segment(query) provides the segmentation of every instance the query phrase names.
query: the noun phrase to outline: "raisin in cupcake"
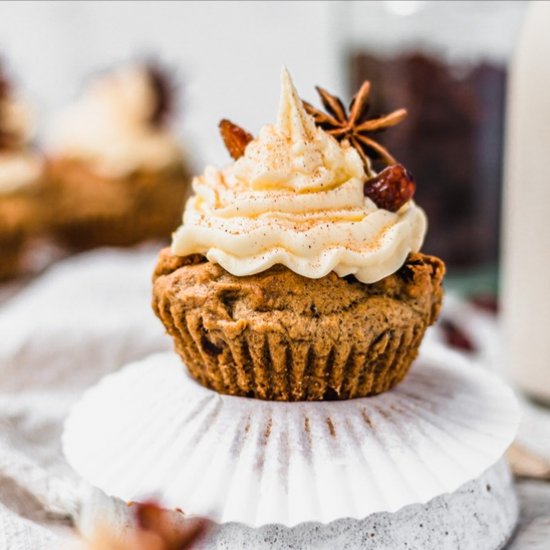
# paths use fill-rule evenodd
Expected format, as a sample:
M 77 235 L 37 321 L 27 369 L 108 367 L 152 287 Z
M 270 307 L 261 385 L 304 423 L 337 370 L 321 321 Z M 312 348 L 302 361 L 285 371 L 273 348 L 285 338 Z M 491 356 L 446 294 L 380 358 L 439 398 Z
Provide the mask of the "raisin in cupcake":
M 406 113 L 402 110 L 373 120 L 366 117 L 369 83 L 364 84 L 347 113 L 340 100 L 319 89 L 327 114 L 301 102 L 287 72 L 283 71 L 281 97 L 277 124 L 264 126 L 256 139 L 228 121 L 221 121 L 222 136 L 236 162 L 222 170 L 211 167 L 193 181 L 194 195 L 187 202 L 181 227 L 174 233 L 171 249 L 162 250 L 154 275 L 153 308 L 165 326 L 191 375 L 202 384 L 221 393 L 282 401 L 344 399 L 372 395 L 389 390 L 406 376 L 427 327 L 435 321 L 442 301 L 443 261 L 419 252 L 426 229 L 426 216 L 412 199 L 414 183 L 410 175 L 369 134 L 397 123 Z M 372 160 L 385 161 L 389 166 L 376 175 Z
M 41 155 L 31 146 L 32 128 L 32 119 L 28 105 L 21 99 L 15 95 L 7 79 L 3 74 L 0 66 L 0 248 L 2 255 L 0 262 L 0 280 L 16 275 L 21 271 L 23 250 L 28 238 L 40 230 L 41 216 L 40 199 L 43 192 L 43 161 Z
M 123 246 L 154 238 L 168 238 L 178 224 L 188 185 L 188 179 L 184 155 L 179 142 L 169 127 L 172 110 L 172 86 L 164 70 L 152 65 L 138 65 L 121 68 L 96 77 L 81 98 L 62 113 L 54 123 L 50 141 L 51 160 L 49 170 L 50 192 L 56 206 L 51 220 L 52 230 L 64 244 L 77 248 L 85 248 L 104 245 Z

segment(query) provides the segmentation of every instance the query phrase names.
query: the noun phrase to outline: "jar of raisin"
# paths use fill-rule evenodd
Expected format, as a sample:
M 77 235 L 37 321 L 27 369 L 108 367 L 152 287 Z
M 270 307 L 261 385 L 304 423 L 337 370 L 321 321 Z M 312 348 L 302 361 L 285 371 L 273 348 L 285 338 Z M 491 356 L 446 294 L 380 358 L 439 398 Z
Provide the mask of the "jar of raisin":
M 507 70 L 524 12 L 524 2 L 432 2 L 411 0 L 404 2 L 389 1 L 341 3 L 339 16 L 344 57 L 344 80 L 351 95 L 366 78 L 372 82 L 370 113 L 384 114 L 400 107 L 407 107 L 408 115 L 403 123 L 377 136 L 395 157 L 413 173 L 417 183 L 416 200 L 426 211 L 430 225 L 423 251 L 441 256 L 447 263 L 451 282 L 460 284 L 465 291 L 473 293 L 496 291 L 503 164 L 503 139 Z

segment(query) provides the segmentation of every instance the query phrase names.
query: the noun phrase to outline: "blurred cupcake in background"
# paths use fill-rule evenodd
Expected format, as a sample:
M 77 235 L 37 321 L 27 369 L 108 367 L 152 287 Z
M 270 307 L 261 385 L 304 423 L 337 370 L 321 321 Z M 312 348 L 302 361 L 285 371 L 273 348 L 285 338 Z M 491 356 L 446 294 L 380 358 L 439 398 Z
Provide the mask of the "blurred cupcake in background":
M 28 238 L 40 229 L 42 217 L 39 202 L 43 189 L 43 179 L 44 165 L 42 157 L 32 146 L 33 125 L 31 111 L 27 103 L 17 96 L 3 69 L 0 64 L 0 249 L 2 253 L 0 259 L 0 279 L 5 279 L 16 275 L 22 270 L 22 253 Z
M 127 246 L 149 239 L 168 238 L 178 224 L 188 185 L 188 176 L 182 147 L 170 127 L 173 111 L 174 88 L 167 72 L 158 65 L 142 63 L 119 68 L 95 77 L 80 99 L 61 113 L 54 122 L 49 138 L 49 187 L 53 203 L 51 229 L 62 244 L 78 249 L 99 246 Z

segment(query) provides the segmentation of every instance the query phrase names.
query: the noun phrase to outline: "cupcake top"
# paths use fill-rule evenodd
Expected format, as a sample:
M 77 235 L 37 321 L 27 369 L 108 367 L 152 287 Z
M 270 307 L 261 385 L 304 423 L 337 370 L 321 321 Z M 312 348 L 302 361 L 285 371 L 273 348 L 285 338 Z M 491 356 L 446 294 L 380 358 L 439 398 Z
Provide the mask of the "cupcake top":
M 171 86 L 166 74 L 157 66 L 149 65 L 125 66 L 104 74 L 94 79 L 82 97 L 60 114 L 53 124 L 49 147 L 54 156 L 85 162 L 95 173 L 108 178 L 122 178 L 137 171 L 158 171 L 181 163 L 182 151 L 177 139 L 167 126 L 171 95 Z
M 380 207 L 365 194 L 372 169 L 348 138 L 340 141 L 316 124 L 314 117 L 306 112 L 287 71 L 283 70 L 281 95 L 277 124 L 264 126 L 255 140 L 236 126 L 227 143 L 246 146 L 237 161 L 222 170 L 208 166 L 203 175 L 195 178 L 193 184 L 195 194 L 187 201 L 182 225 L 173 236 L 172 250 L 175 255 L 202 254 L 236 276 L 252 275 L 280 263 L 304 277 L 319 278 L 334 270 L 341 277 L 353 274 L 360 282 L 371 283 L 386 277 L 401 267 L 409 253 L 419 251 L 426 229 L 426 217 L 410 198 L 395 211 Z M 386 182 L 377 180 L 379 184 L 375 191 L 383 188 Z
M 39 179 L 42 169 L 42 161 L 40 156 L 29 148 L 33 132 L 31 112 L 27 104 L 21 99 L 13 95 L 12 90 L 7 79 L 2 73 L 0 67 L 0 193 L 9 193 L 28 186 L 34 183 Z

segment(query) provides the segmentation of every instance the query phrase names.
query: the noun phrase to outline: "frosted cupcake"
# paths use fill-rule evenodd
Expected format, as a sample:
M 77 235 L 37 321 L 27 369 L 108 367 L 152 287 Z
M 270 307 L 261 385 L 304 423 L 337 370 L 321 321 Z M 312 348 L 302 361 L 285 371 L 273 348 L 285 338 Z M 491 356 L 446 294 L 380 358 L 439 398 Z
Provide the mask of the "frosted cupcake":
M 126 67 L 101 75 L 94 80 L 81 98 L 62 113 L 54 123 L 50 141 L 51 164 L 49 172 L 50 190 L 56 206 L 51 222 L 54 233 L 67 245 L 82 248 L 104 245 L 129 245 L 151 238 L 169 238 L 170 234 L 178 225 L 188 185 L 188 180 L 183 152 L 179 143 L 169 127 L 172 103 L 172 91 L 170 83 L 164 72 L 156 66 L 143 65 Z
M 226 120 L 221 123 L 222 134 L 235 162 L 222 170 L 210 167 L 192 183 L 195 194 L 187 202 L 181 227 L 174 234 L 171 249 L 162 250 L 154 276 L 154 309 L 175 341 L 176 349 L 194 378 L 209 388 L 228 394 L 284 401 L 352 398 L 385 392 L 403 379 L 415 357 L 426 328 L 435 321 L 441 304 L 444 266 L 439 259 L 419 253 L 426 229 L 425 213 L 413 202 L 414 183 L 407 171 L 367 134 L 397 123 L 405 115 L 402 110 L 377 119 L 365 119 L 369 84 L 364 84 L 347 113 L 339 100 L 320 89 L 327 114 L 301 102 L 287 72 L 283 71 L 281 97 L 277 124 L 264 126 L 256 139 Z M 372 160 L 384 160 L 391 165 L 376 175 Z
M 32 148 L 31 141 L 33 128 L 29 109 L 25 102 L 14 95 L 8 82 L 1 72 L 0 67 L 0 249 L 2 253 L 0 261 L 0 279 L 7 278 L 16 275 L 20 270 L 23 249 L 28 237 L 36 232 L 40 227 L 41 215 L 39 200 L 42 192 L 43 161 L 41 156 Z

